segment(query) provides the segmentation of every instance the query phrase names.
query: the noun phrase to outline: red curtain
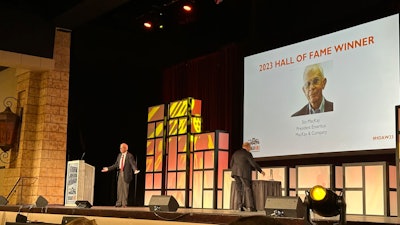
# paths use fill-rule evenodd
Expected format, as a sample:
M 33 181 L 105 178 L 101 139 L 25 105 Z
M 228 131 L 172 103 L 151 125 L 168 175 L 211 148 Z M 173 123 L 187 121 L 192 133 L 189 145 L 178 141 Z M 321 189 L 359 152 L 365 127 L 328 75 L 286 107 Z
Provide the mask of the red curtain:
M 231 44 L 211 54 L 186 61 L 168 68 L 163 71 L 163 82 L 162 86 L 163 90 L 163 103 L 167 103 L 185 98 L 192 97 L 202 101 L 202 131 L 208 131 L 223 130 L 229 132 L 230 136 L 230 149 L 240 148 L 242 142 L 243 116 L 243 84 L 244 58 L 240 47 L 236 44 Z

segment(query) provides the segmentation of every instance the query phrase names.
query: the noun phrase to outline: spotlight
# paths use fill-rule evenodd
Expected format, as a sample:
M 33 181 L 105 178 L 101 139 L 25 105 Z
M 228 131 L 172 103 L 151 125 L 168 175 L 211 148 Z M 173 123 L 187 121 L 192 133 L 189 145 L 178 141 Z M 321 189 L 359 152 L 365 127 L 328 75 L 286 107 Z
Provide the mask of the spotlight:
M 180 4 L 181 8 L 185 13 L 189 13 L 193 11 L 191 10 L 194 10 L 195 2 L 195 0 L 183 0 Z
M 188 12 L 192 11 L 192 6 L 188 4 L 184 4 L 186 5 L 182 5 L 184 6 L 182 7 L 184 11 Z
M 143 25 L 145 30 L 154 30 L 158 29 L 161 30 L 164 28 L 164 15 L 162 12 L 158 12 L 158 13 L 153 12 L 148 15 L 146 15 L 146 19 L 143 21 Z
M 152 28 L 152 23 L 149 21 L 145 22 L 144 23 L 144 27 L 149 29 Z
M 306 191 L 306 195 L 304 201 L 306 208 L 305 224 L 315 225 L 310 221 L 310 210 L 319 215 L 325 217 L 333 217 L 338 215 L 340 216 L 338 225 L 346 225 L 346 205 L 342 193 L 338 195 L 330 189 L 327 189 L 320 185 L 317 185 L 313 187 L 308 191 Z

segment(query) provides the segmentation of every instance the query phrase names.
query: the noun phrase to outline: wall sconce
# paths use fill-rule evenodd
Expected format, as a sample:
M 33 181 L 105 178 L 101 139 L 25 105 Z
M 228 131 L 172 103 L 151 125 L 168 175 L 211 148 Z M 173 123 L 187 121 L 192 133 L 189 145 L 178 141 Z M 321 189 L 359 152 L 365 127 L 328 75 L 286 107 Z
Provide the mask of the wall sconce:
M 11 109 L 12 103 L 10 99 L 14 99 L 16 101 L 18 100 L 12 97 L 6 97 L 3 103 L 5 107 L 6 107 L 4 111 L 0 113 L 0 148 L 5 152 L 6 152 L 15 147 L 18 141 L 19 134 L 21 122 L 21 120 L 20 116 L 12 112 Z
M 338 195 L 330 189 L 327 189 L 320 185 L 316 185 L 308 191 L 306 191 L 306 195 L 304 201 L 306 208 L 305 224 L 313 225 L 310 219 L 310 210 L 319 215 L 325 217 L 333 217 L 338 215 L 340 216 L 338 225 L 346 225 L 346 204 L 342 194 Z

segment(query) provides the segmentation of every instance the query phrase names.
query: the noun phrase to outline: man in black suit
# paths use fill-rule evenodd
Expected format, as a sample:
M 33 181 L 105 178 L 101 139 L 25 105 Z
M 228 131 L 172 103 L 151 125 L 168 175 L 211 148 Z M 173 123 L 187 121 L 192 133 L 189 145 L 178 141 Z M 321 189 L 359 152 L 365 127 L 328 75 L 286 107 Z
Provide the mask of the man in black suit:
M 325 87 L 327 80 L 324 75 L 323 69 L 320 64 L 313 64 L 306 67 L 303 76 L 304 84 L 302 89 L 309 103 L 292 115 L 292 117 L 297 116 L 317 113 L 333 111 L 333 102 L 326 100 L 322 92 Z
M 116 207 L 126 207 L 128 202 L 129 187 L 130 183 L 133 179 L 133 175 L 141 172 L 138 170 L 136 161 L 133 155 L 128 150 L 128 145 L 125 143 L 120 143 L 120 152 L 115 162 L 112 166 L 107 167 L 103 167 L 102 172 L 106 172 L 116 170 L 118 170 L 117 196 Z
M 241 149 L 236 150 L 233 154 L 230 161 L 231 175 L 235 180 L 236 189 L 238 198 L 238 206 L 240 211 L 245 211 L 244 205 L 247 204 L 247 208 L 251 211 L 256 211 L 253 194 L 252 187 L 252 170 L 255 170 L 259 172 L 265 177 L 265 173 L 254 159 L 250 151 L 251 149 L 251 144 L 248 142 L 244 142 Z

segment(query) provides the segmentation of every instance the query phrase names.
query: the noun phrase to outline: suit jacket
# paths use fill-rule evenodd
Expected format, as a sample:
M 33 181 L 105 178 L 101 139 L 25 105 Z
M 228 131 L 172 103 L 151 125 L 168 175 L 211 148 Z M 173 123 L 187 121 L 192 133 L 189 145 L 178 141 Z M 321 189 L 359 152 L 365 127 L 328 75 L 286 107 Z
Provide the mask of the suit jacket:
M 236 150 L 233 154 L 230 161 L 231 175 L 232 177 L 237 176 L 250 180 L 252 179 L 252 170 L 257 170 L 258 172 L 262 172 L 262 169 L 254 159 L 251 153 L 247 151 L 248 150 L 241 148 L 243 149 Z
M 134 157 L 130 152 L 126 152 L 126 157 L 124 165 L 124 170 L 123 170 L 125 182 L 130 183 L 133 179 L 134 171 L 137 170 L 137 165 L 136 161 Z M 112 166 L 108 167 L 109 171 L 114 170 L 118 170 L 118 172 L 120 172 L 119 169 L 120 162 L 122 154 L 123 153 L 119 153 L 115 162 Z
M 305 106 L 291 116 L 291 117 L 303 115 L 308 115 L 310 113 L 309 110 L 308 104 L 305 105 Z M 331 102 L 325 99 L 324 112 L 334 111 L 333 110 L 333 102 Z

